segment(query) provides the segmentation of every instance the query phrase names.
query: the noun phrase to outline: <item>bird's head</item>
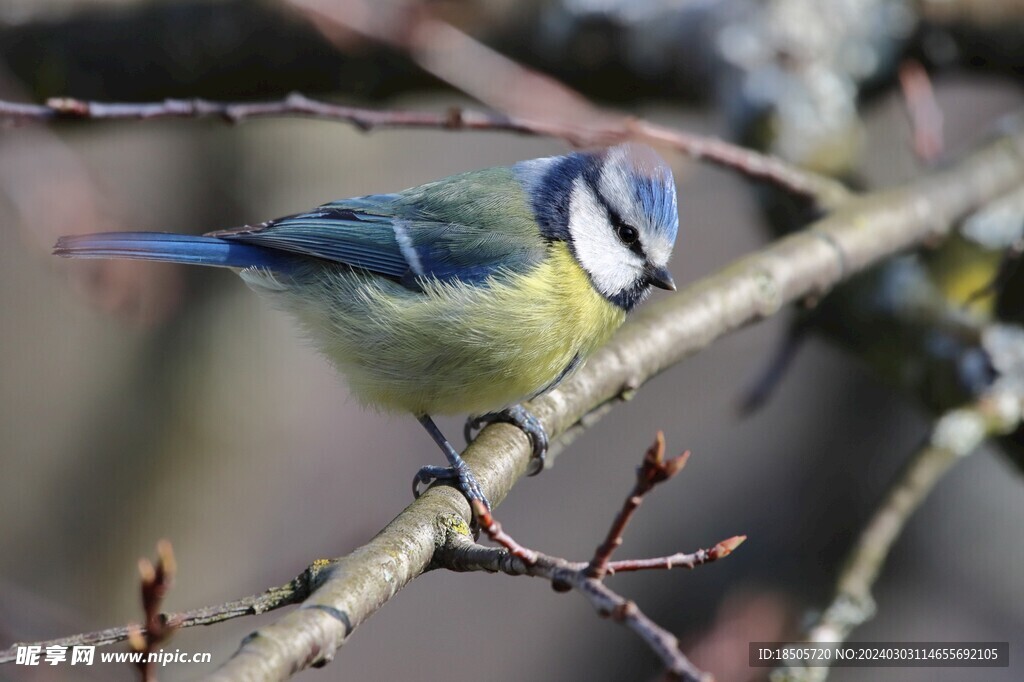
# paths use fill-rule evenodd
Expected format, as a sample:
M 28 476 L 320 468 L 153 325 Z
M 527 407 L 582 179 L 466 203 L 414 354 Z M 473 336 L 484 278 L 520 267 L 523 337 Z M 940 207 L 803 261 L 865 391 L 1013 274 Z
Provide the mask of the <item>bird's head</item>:
M 565 241 L 576 260 L 587 273 L 595 289 L 608 300 L 628 311 L 643 300 L 653 286 L 669 290 L 676 289 L 667 267 L 677 234 L 678 218 L 674 179 L 670 168 L 651 148 L 642 145 L 626 144 L 595 152 L 578 153 L 523 162 L 515 168 L 531 199 L 533 210 L 543 233 L 549 239 Z

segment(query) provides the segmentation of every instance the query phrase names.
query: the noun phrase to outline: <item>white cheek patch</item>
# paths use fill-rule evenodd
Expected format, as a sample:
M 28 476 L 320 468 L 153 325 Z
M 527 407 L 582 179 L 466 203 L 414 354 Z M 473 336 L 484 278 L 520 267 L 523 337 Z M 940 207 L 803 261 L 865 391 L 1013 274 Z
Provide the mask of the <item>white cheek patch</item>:
M 644 260 L 623 245 L 610 224 L 607 212 L 590 187 L 582 178 L 576 178 L 570 197 L 568 230 L 572 238 L 575 254 L 580 264 L 589 274 L 596 288 L 606 296 L 614 296 L 635 283 L 642 275 Z

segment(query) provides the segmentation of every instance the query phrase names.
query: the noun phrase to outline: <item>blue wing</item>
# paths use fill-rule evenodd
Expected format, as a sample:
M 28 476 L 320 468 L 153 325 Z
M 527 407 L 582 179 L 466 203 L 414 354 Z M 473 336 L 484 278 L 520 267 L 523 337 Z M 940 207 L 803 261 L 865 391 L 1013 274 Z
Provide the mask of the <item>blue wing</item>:
M 396 194 L 376 195 L 333 202 L 306 213 L 270 221 L 262 225 L 210 233 L 202 237 L 153 233 L 120 233 L 61 237 L 54 251 L 62 256 L 81 258 L 131 258 L 239 268 L 261 266 L 286 273 L 309 257 L 341 263 L 394 279 L 416 291 L 425 279 L 478 283 L 497 273 L 525 272 L 545 257 L 547 246 L 521 185 L 508 168 L 493 168 L 448 178 Z
M 402 278 L 411 269 L 393 230 L 394 217 L 384 212 L 389 195 L 379 195 L 324 205 L 310 212 L 273 220 L 256 227 L 246 227 L 209 233 L 209 237 L 264 247 L 342 263 L 391 277 Z
M 309 212 L 274 220 L 259 226 L 211 233 L 207 236 L 338 262 L 396 279 L 414 289 L 418 278 L 480 282 L 499 270 L 519 272 L 542 259 L 546 247 L 519 187 L 484 185 L 467 174 L 396 194 L 375 195 L 329 203 Z

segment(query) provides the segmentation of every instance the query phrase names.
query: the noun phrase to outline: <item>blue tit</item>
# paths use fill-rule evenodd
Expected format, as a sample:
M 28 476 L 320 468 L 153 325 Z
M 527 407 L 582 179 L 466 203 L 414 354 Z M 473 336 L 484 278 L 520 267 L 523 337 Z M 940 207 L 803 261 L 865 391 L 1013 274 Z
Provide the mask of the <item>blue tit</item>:
M 56 243 L 55 254 L 74 258 L 129 258 L 233 268 L 253 290 L 296 317 L 309 336 L 346 379 L 353 395 L 366 406 L 414 414 L 447 456 L 448 467 L 423 467 L 414 479 L 413 488 L 441 479 L 453 481 L 468 498 L 488 503 L 470 470 L 429 415 L 498 413 L 497 418 L 519 423 L 533 439 L 536 455 L 541 456 L 546 437 L 534 418 L 515 405 L 556 387 L 602 345 L 653 287 L 675 290 L 667 267 L 679 225 L 672 170 L 648 147 L 624 144 L 605 150 L 530 160 L 511 165 L 469 172 L 402 191 L 330 202 L 309 212 L 200 236 L 142 232 L 108 233 L 63 237 Z

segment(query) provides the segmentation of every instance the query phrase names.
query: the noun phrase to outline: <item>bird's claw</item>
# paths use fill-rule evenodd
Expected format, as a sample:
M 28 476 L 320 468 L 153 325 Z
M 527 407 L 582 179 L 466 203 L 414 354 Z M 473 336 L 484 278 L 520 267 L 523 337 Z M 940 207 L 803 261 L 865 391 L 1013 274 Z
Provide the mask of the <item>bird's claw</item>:
M 412 483 L 412 490 L 415 498 L 419 498 L 422 493 L 420 485 L 428 487 L 436 481 L 447 481 L 452 483 L 466 498 L 470 503 L 471 508 L 473 500 L 479 500 L 489 512 L 491 508 L 490 503 L 476 479 L 467 465 L 464 464 L 460 467 L 424 466 L 416 474 Z
M 472 441 L 475 433 L 488 424 L 501 422 L 515 425 L 527 435 L 531 442 L 533 449 L 527 475 L 534 476 L 544 469 L 546 455 L 549 445 L 549 439 L 543 426 L 538 419 L 523 406 L 518 404 L 504 410 L 473 417 L 467 420 L 464 429 L 464 434 L 467 444 Z

